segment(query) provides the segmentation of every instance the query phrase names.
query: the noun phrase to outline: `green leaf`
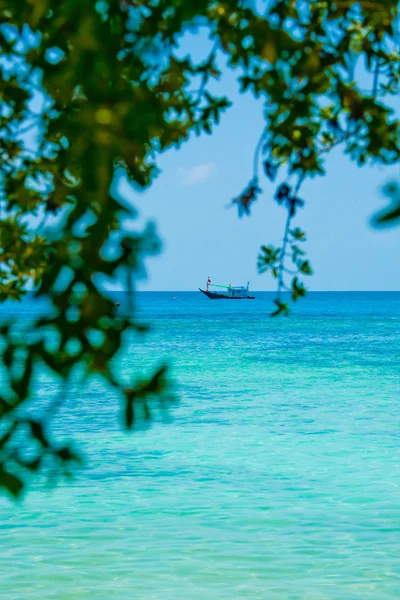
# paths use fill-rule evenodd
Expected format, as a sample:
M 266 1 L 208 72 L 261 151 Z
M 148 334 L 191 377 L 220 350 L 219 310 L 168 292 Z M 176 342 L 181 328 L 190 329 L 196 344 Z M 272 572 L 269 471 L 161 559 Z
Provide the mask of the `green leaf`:
M 289 314 L 289 308 L 288 304 L 277 299 L 273 300 L 277 308 L 271 314 L 272 317 L 276 317 L 281 315 L 284 316 L 288 316 Z
M 4 487 L 8 492 L 16 498 L 19 497 L 23 489 L 23 484 L 20 478 L 15 475 L 11 473 L 2 465 L 0 465 L 0 487 Z
M 297 277 L 294 277 L 292 281 L 292 287 L 291 285 L 292 293 L 292 299 L 295 303 L 298 299 L 298 298 L 303 297 L 307 294 L 306 289 L 302 282 L 299 281 Z
M 290 229 L 290 233 L 293 237 L 295 239 L 299 241 L 306 241 L 306 233 L 299 228 L 297 227 L 291 230 Z
M 301 273 L 308 275 L 312 275 L 312 271 L 311 266 L 308 260 L 303 260 L 305 261 L 300 261 L 298 264 L 298 268 Z

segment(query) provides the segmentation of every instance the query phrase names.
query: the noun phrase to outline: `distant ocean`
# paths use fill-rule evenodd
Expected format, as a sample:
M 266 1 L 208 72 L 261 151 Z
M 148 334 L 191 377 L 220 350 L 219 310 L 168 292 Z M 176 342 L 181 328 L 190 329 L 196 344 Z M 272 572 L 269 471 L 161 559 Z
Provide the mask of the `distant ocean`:
M 311 293 L 288 319 L 270 320 L 272 294 L 256 293 L 256 301 L 211 301 L 198 293 L 139 293 L 138 304 L 143 320 L 151 323 L 154 330 L 142 339 L 127 335 L 116 365 L 125 379 L 151 371 L 152 366 L 169 361 L 181 403 L 171 411 L 172 423 L 157 419 L 153 426 L 127 435 L 119 429 L 119 398 L 94 377 L 86 387 L 71 384 L 66 408 L 55 422 L 54 432 L 60 439 L 74 437 L 87 457 L 87 466 L 77 472 L 75 480 L 48 491 L 38 483 L 22 503 L 13 504 L 3 497 L 0 501 L 0 591 L 3 600 L 228 600 L 241 599 L 292 600 L 392 600 L 400 598 L 400 293 Z M 13 312 L 25 326 L 41 306 L 31 300 L 0 307 L 0 317 Z M 36 390 L 38 406 L 56 393 L 57 383 L 46 373 L 41 373 Z M 122 311 L 127 298 L 120 294 Z

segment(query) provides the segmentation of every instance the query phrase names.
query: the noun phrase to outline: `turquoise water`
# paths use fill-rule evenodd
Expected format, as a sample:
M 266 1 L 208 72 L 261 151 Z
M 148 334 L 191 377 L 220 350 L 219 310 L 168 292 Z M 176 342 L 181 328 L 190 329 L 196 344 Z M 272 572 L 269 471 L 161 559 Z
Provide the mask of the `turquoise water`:
M 234 599 L 303 600 L 396 599 L 400 597 L 400 448 L 399 439 L 400 293 L 312 294 L 288 320 L 269 320 L 270 296 L 260 293 L 254 302 L 214 302 L 194 293 L 148 293 L 139 297 L 143 317 L 155 326 L 143 345 L 128 337 L 117 363 L 126 379 L 168 358 L 182 401 L 172 412 L 172 424 L 158 419 L 152 428 L 127 435 L 120 431 L 118 398 L 94 378 L 86 387 L 71 384 L 66 409 L 53 424 L 58 438 L 74 436 L 87 458 L 87 466 L 78 473 L 73 483 L 63 483 L 50 492 L 37 485 L 22 503 L 13 504 L 4 498 L 0 501 L 1 553 L 1 597 L 10 600 Z M 48 401 L 57 390 L 55 382 L 43 373 L 37 385 L 38 404 Z M 8 311 L 18 311 L 22 323 L 28 323 L 36 307 L 28 302 L 21 309 L 12 304 Z

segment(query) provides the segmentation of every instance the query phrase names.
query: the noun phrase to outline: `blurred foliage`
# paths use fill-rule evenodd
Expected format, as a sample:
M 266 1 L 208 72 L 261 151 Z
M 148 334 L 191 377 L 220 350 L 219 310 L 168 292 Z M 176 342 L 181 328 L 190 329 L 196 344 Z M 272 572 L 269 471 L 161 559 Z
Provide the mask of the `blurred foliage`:
M 383 191 L 385 195 L 389 198 L 390 202 L 389 206 L 385 209 L 376 215 L 373 220 L 374 225 L 380 227 L 395 224 L 399 224 L 400 220 L 400 185 L 396 182 L 390 182 L 384 187 Z
M 220 77 L 218 57 L 223 54 L 229 67 L 237 70 L 241 91 L 250 91 L 263 102 L 266 125 L 254 154 L 254 172 L 248 185 L 232 202 L 246 216 L 261 193 L 260 165 L 269 181 L 279 180 L 274 200 L 287 212 L 282 246 L 262 246 L 258 262 L 260 271 L 269 270 L 278 282 L 275 314 L 288 314 L 287 290 L 294 302 L 307 293 L 300 276 L 313 273 L 304 251 L 305 233 L 292 223 L 305 202 L 298 195 L 304 179 L 324 173 L 324 157 L 339 144 L 358 165 L 370 163 L 394 164 L 399 158 L 399 124 L 390 106 L 390 97 L 399 93 L 400 65 L 396 28 L 397 3 L 385 0 L 374 2 L 270 0 L 253 5 L 239 0 L 100 0 L 92 3 L 75 0 L 0 0 L 0 153 L 0 270 L 0 300 L 21 299 L 29 282 L 34 282 L 37 297 L 51 297 L 53 310 L 36 322 L 33 334 L 22 341 L 15 336 L 13 322 L 1 326 L 4 371 L 7 383 L 0 392 L 0 485 L 16 496 L 23 488 L 25 472 L 42 470 L 52 461 L 69 473 L 70 463 L 79 459 L 71 448 L 58 445 L 49 434 L 51 406 L 46 417 L 26 416 L 25 403 L 31 396 L 36 366 L 44 365 L 67 382 L 77 364 L 85 367 L 85 373 L 99 373 L 122 395 L 126 427 L 133 427 L 139 414 L 150 420 L 150 399 L 158 398 L 160 410 L 169 404 L 165 366 L 147 380 L 127 385 L 117 380 L 111 361 L 120 347 L 122 334 L 128 329 L 143 330 L 132 308 L 115 314 L 115 306 L 98 288 L 99 275 L 113 280 L 125 273 L 128 290 L 133 291 L 135 278 L 142 272 L 142 259 L 160 248 L 152 226 L 137 234 L 124 230 L 123 219 L 135 217 L 135 209 L 113 192 L 116 172 L 124 172 L 135 187 L 149 187 L 157 173 L 156 155 L 187 140 L 191 134 L 210 133 L 230 104 L 228 98 L 213 96 L 209 82 Z M 197 63 L 178 51 L 183 34 L 200 27 L 209 29 L 210 53 Z M 57 333 L 57 348 L 49 348 L 45 339 L 49 330 Z M 377 218 L 382 221 L 398 218 L 398 207 Z M 106 252 L 111 242 L 115 252 Z

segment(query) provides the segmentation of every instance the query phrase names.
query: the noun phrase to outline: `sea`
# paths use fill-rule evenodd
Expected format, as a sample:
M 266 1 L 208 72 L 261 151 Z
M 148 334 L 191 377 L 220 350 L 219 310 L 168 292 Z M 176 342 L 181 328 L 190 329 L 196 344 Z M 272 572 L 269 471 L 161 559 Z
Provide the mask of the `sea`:
M 51 487 L 39 478 L 29 483 L 26 495 L 17 503 L 4 494 L 0 498 L 0 595 L 3 600 L 216 600 L 254 599 L 277 600 L 388 600 L 400 599 L 400 293 L 312 293 L 297 305 L 289 318 L 271 319 L 272 294 L 258 292 L 254 301 L 211 301 L 198 292 L 142 292 L 136 299 L 140 319 L 152 327 L 146 335 L 127 334 L 113 366 L 126 384 L 146 376 L 161 364 L 167 364 L 177 402 L 161 413 L 155 405 L 152 426 L 140 422 L 129 434 L 124 430 L 120 397 L 97 376 L 69 381 L 64 407 L 55 415 L 51 427 L 55 440 L 72 440 L 85 462 L 75 470 L 72 480 L 53 481 Z M 59 392 L 60 382 L 39 369 L 29 409 L 38 416 Z M 29 298 L 22 303 L 0 306 L 0 318 L 16 315 L 22 332 L 45 306 Z M 116 294 L 122 310 L 128 310 L 127 296 Z

